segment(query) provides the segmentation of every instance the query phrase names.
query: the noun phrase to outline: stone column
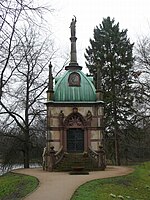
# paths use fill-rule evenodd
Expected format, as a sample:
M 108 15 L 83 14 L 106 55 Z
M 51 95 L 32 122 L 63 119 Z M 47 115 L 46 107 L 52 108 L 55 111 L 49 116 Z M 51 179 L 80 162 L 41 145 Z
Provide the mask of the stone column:
M 70 60 L 70 64 L 68 65 L 73 66 L 74 66 L 78 65 L 77 60 L 76 44 L 77 37 L 76 39 L 76 37 L 72 37 L 70 38 L 71 42 L 71 47 Z

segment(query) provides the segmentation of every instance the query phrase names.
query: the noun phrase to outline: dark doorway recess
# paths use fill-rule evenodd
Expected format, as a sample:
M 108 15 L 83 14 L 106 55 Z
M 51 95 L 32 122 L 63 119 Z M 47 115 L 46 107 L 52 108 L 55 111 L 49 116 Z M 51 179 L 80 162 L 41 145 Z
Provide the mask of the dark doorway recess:
M 84 131 L 83 129 L 75 128 L 71 128 L 67 130 L 67 151 L 71 153 L 82 153 L 84 150 Z

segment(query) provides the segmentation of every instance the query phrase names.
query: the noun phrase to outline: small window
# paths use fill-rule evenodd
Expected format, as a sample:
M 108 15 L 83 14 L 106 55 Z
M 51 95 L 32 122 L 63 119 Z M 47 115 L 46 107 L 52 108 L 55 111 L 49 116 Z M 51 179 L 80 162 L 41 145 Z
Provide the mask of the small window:
M 70 74 L 68 80 L 69 86 L 80 86 L 80 75 L 76 72 L 74 72 Z

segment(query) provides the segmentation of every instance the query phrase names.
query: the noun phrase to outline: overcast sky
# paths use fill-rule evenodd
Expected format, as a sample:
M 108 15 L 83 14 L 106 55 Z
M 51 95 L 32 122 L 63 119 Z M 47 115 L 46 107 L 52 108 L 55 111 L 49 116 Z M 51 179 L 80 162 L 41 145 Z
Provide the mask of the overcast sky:
M 55 47 L 60 49 L 60 54 L 66 53 L 70 53 L 70 30 L 69 28 L 71 20 L 74 14 L 77 18 L 76 28 L 77 44 L 77 53 L 78 63 L 83 66 L 85 66 L 85 61 L 84 57 L 85 49 L 89 44 L 89 39 L 93 37 L 93 29 L 102 22 L 103 18 L 110 16 L 111 18 L 115 18 L 115 23 L 119 22 L 121 29 L 128 29 L 128 36 L 131 40 L 131 42 L 136 42 L 137 38 L 143 34 L 148 35 L 150 32 L 150 0 L 90 0 L 55 0 L 51 1 L 45 0 L 50 3 L 53 9 L 55 9 L 53 16 L 48 19 L 50 19 L 51 29 L 53 33 L 53 37 L 55 38 Z

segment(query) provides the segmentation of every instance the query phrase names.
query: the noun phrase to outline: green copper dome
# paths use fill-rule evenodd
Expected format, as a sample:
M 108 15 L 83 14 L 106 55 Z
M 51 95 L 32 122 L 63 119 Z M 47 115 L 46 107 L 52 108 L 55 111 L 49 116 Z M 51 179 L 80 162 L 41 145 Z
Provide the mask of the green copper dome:
M 96 101 L 96 94 L 94 85 L 93 85 L 91 77 L 87 77 L 81 70 L 67 70 L 62 77 L 56 79 L 56 84 L 54 90 L 54 101 L 79 101 L 77 102 L 84 101 Z

